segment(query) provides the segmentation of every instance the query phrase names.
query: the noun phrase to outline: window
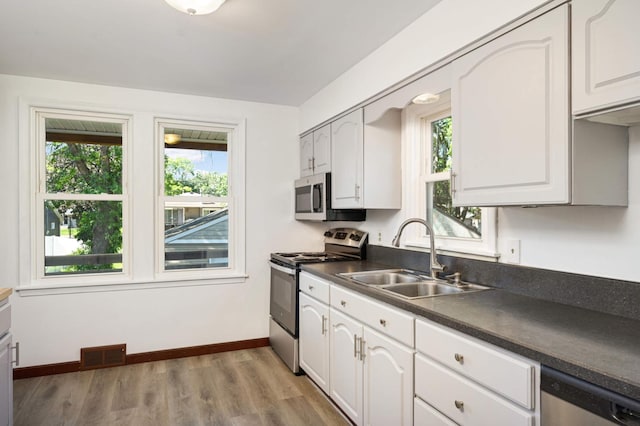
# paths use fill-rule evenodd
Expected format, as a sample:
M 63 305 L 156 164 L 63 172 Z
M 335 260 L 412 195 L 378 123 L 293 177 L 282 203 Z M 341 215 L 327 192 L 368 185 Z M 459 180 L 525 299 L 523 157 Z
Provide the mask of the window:
M 157 119 L 156 123 L 161 149 L 159 159 L 159 198 L 158 207 L 162 214 L 163 222 L 159 230 L 163 244 L 158 246 L 159 272 L 186 270 L 224 270 L 233 266 L 232 232 L 236 206 L 230 190 L 229 171 L 234 133 L 233 128 L 219 124 Z
M 34 260 L 35 276 L 39 278 L 89 274 L 119 273 L 127 269 L 126 259 L 123 255 L 127 249 L 126 228 L 127 224 L 126 209 L 128 198 L 125 188 L 125 171 L 128 121 L 127 117 L 103 114 L 83 114 L 70 111 L 42 109 L 35 111 L 37 166 L 34 206 L 37 228 Z
M 496 232 L 495 220 L 496 214 L 494 208 L 465 207 L 454 207 L 450 189 L 452 157 L 452 120 L 449 93 L 440 94 L 440 100 L 433 104 L 409 106 L 405 112 L 405 136 L 407 140 L 408 162 L 417 158 L 421 159 L 420 165 L 413 167 L 413 176 L 408 176 L 421 203 L 414 207 L 418 216 L 423 217 L 433 226 L 438 249 L 495 256 Z M 418 233 L 413 240 L 408 240 L 407 245 L 428 246 L 428 237 L 424 229 L 416 227 Z

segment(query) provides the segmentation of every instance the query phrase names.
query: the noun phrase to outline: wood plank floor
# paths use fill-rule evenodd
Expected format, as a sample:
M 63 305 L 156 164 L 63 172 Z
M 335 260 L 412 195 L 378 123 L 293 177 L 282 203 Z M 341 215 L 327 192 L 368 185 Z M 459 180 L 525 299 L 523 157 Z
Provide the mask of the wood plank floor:
M 25 379 L 14 381 L 14 426 L 63 425 L 168 425 L 345 425 L 349 424 L 305 376 L 294 376 L 268 347 L 103 369 Z

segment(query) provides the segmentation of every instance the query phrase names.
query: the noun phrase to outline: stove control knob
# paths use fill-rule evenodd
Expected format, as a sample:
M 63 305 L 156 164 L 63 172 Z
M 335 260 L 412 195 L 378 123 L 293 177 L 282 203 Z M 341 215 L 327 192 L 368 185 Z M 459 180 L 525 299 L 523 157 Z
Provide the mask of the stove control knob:
M 331 231 L 325 231 L 324 236 L 325 237 L 332 237 L 332 235 L 333 235 Z
M 351 240 L 356 241 L 356 242 L 361 240 L 361 236 L 358 234 L 354 234 L 356 233 L 352 234 L 351 233 L 350 238 Z

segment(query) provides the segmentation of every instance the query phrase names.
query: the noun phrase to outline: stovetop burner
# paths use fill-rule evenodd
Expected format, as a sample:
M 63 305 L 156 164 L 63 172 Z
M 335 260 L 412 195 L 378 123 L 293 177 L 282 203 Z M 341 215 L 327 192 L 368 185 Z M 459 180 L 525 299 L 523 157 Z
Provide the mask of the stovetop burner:
M 338 228 L 325 231 L 325 252 L 305 252 L 271 253 L 271 259 L 283 265 L 297 266 L 304 263 L 318 263 L 345 260 L 364 259 L 364 253 L 363 246 L 366 245 L 368 233 L 354 229 L 344 228 Z

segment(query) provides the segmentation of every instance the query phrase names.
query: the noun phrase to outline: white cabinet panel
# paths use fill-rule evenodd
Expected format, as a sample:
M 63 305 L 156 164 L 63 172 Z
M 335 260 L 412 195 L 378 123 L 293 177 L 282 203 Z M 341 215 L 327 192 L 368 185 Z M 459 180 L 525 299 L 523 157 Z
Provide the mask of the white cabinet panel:
M 330 125 L 327 125 L 313 132 L 313 169 L 314 174 L 329 172 L 331 171 L 331 132 Z
M 568 44 L 568 6 L 564 5 L 542 16 L 457 59 L 453 64 L 452 104 L 453 126 L 453 204 L 465 206 L 569 203 L 569 158 L 570 144 L 568 84 L 569 71 Z
M 433 407 L 461 425 L 476 426 L 532 426 L 536 423 L 534 413 L 522 409 L 493 393 L 453 372 L 445 367 L 421 355 L 416 355 L 415 364 L 415 374 L 421 379 L 416 381 L 416 395 L 429 402 Z
M 0 340 L 0 426 L 8 426 L 12 425 L 13 397 L 13 384 L 11 347 L 12 339 L 11 333 L 7 333 Z
M 459 426 L 419 398 L 414 398 L 414 426 Z
M 372 330 L 365 328 L 364 335 L 364 346 L 365 350 L 364 359 L 364 416 L 365 424 L 385 426 L 389 425 L 408 426 L 413 424 L 413 350 L 406 347 Z
M 533 363 L 516 356 L 501 349 L 460 334 L 440 326 L 419 319 L 416 323 L 416 349 L 453 370 L 495 391 L 528 409 L 533 409 L 535 400 L 534 381 L 535 367 Z
M 331 152 L 332 174 L 332 208 L 363 208 L 363 199 L 361 192 L 363 177 L 363 109 L 359 109 L 331 123 L 331 141 L 332 147 Z
M 307 272 L 302 271 L 299 276 L 299 283 L 300 291 L 326 304 L 329 304 L 330 290 L 330 283 Z
M 300 138 L 300 177 L 308 176 L 313 174 L 313 134 L 311 133 L 304 136 Z
M 302 177 L 331 171 L 331 134 L 330 125 L 326 125 L 300 138 L 300 176 Z
M 638 19 L 640 15 L 640 2 L 636 0 L 573 0 L 572 5 L 572 50 L 573 72 L 572 90 L 573 98 L 573 111 L 577 114 L 638 100 L 640 100 L 640 50 L 638 46 Z
M 302 293 L 299 296 L 299 314 L 300 318 L 299 325 L 300 365 L 304 370 L 322 390 L 328 393 L 330 389 L 329 384 L 329 310 L 328 306 Z
M 347 415 L 356 425 L 363 425 L 363 373 L 362 362 L 360 358 L 361 342 L 363 335 L 363 329 L 362 324 L 332 308 L 330 312 L 330 396 L 333 400 Z

